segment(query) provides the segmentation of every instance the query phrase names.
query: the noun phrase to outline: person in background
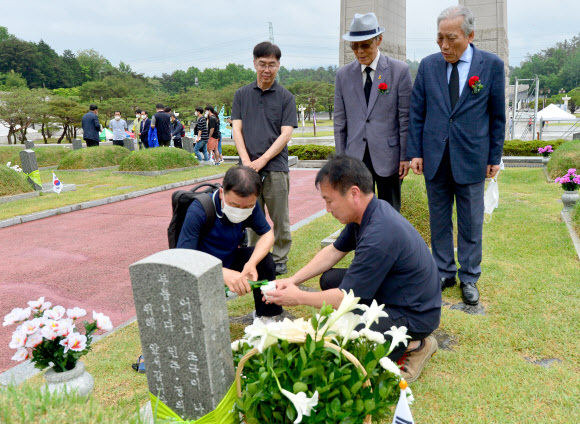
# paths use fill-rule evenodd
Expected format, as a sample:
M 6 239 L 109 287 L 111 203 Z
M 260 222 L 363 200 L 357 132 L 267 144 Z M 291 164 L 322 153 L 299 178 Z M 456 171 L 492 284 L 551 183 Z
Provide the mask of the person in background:
M 204 115 L 204 111 L 202 107 L 197 107 L 195 113 L 196 117 L 198 118 L 196 123 L 195 132 L 197 136 L 194 151 L 199 161 L 209 161 L 209 156 L 207 150 L 208 135 L 207 120 Z M 201 155 L 200 150 L 202 151 L 203 155 Z
M 148 136 L 151 125 L 151 119 L 149 119 L 148 114 L 146 111 L 142 111 L 141 117 L 140 130 L 140 135 L 141 133 L 140 139 L 144 148 L 149 148 L 148 140 Z
M 170 121 L 170 117 L 168 113 L 164 111 L 164 106 L 159 102 L 156 106 L 156 111 L 157 111 L 151 120 L 151 128 L 155 128 L 157 131 L 157 135 L 159 146 L 163 146 L 168 147 L 170 144 L 171 136 Z
M 101 130 L 101 126 L 98 119 L 98 106 L 92 103 L 89 107 L 89 111 L 82 117 L 82 121 L 83 137 L 86 143 L 87 147 L 99 147 L 99 134 Z
M 136 109 L 135 114 L 135 120 L 133 121 L 132 130 L 134 134 L 135 138 L 135 140 L 137 140 L 139 145 L 139 149 L 142 149 L 143 147 L 141 139 L 140 140 L 141 128 L 142 110 L 140 109 Z
M 220 153 L 219 149 L 219 145 L 221 138 L 219 127 L 219 120 L 216 115 L 214 109 L 211 105 L 207 105 L 205 109 L 205 113 L 207 117 L 208 126 L 209 130 L 208 147 L 208 152 L 212 152 L 214 157 L 215 165 L 220 165 L 223 160 Z
M 170 115 L 171 125 L 171 135 L 174 145 L 174 147 L 178 148 L 182 148 L 182 133 L 184 132 L 184 128 L 180 121 L 177 118 L 173 111 Z
M 113 145 L 124 147 L 124 140 L 127 136 L 126 132 L 128 128 L 125 120 L 121 118 L 121 111 L 114 111 L 114 119 L 110 120 L 109 127 L 113 133 Z

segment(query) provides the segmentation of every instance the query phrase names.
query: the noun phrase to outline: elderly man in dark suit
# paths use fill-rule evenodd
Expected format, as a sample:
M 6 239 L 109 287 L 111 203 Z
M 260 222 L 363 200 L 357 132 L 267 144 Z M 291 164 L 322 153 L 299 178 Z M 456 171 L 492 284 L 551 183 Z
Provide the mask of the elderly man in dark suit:
M 357 59 L 337 71 L 335 87 L 334 112 L 334 128 L 336 151 L 363 161 L 371 173 L 378 192 L 378 198 L 389 202 L 396 210 L 400 211 L 400 189 L 401 181 L 408 173 L 409 165 L 406 159 L 406 144 L 408 124 L 409 102 L 412 85 L 408 65 L 380 53 L 379 48 L 385 28 L 379 27 L 375 13 L 355 14 L 349 32 L 342 36 L 349 43 Z
M 474 40 L 474 16 L 467 7 L 453 6 L 443 11 L 438 18 L 438 31 L 437 40 L 441 53 L 430 55 L 421 61 L 412 91 L 407 156 L 412 159 L 411 167 L 416 174 L 424 173 L 429 203 L 432 253 L 439 270 L 442 289 L 455 285 L 458 273 L 464 303 L 474 305 L 479 302 L 479 292 L 476 285 L 481 273 L 483 212 L 485 178 L 493 178 L 498 172 L 503 148 L 505 128 L 505 86 L 504 63 L 495 55 L 478 49 L 470 43 Z M 458 238 L 458 260 L 461 267 L 458 272 L 454 257 L 452 210 L 454 199 L 457 204 Z
M 89 107 L 89 111 L 82 117 L 82 121 L 83 137 L 86 143 L 87 147 L 99 147 L 99 132 L 101 131 L 101 127 L 98 118 L 98 106 L 92 103 Z

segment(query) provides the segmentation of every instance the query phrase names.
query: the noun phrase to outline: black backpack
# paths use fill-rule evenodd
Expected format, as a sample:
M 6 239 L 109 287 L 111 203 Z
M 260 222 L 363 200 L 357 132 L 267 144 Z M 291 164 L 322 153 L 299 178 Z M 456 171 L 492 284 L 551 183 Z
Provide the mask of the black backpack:
M 215 208 L 212 197 L 213 192 L 222 186 L 217 183 L 203 183 L 195 186 L 190 190 L 179 190 L 172 193 L 172 218 L 168 227 L 168 241 L 170 249 L 176 248 L 179 236 L 189 207 L 192 202 L 197 199 L 202 205 L 207 217 L 206 221 L 202 230 L 202 233 L 209 231 L 213 226 L 215 220 L 216 214 Z

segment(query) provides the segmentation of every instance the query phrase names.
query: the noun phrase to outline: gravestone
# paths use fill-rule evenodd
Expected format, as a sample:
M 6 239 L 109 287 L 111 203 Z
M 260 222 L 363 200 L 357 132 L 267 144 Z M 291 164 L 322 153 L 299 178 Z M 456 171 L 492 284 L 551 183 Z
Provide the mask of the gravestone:
M 35 152 L 29 149 L 24 149 L 26 150 L 21 150 L 19 154 L 21 162 L 21 167 L 24 173 L 28 174 L 27 179 L 32 185 L 34 189 L 38 191 L 42 189 L 42 184 L 40 181 L 40 177 L 38 174 L 38 167 Z
M 203 252 L 187 249 L 171 249 L 156 253 L 130 266 L 130 273 L 149 390 L 161 401 L 184 419 L 189 420 L 197 419 L 214 410 L 227 392 L 234 379 L 234 372 L 221 262 L 216 258 Z
M 125 138 L 124 141 L 124 147 L 131 151 L 135 151 L 135 144 L 133 139 L 131 138 Z
M 26 140 L 25 143 L 25 149 L 34 149 L 35 145 L 33 141 L 29 140 Z
M 82 140 L 78 139 L 73 139 L 72 142 L 72 146 L 73 150 L 78 150 L 83 148 L 83 144 Z
M 190 153 L 194 154 L 194 147 L 195 145 L 192 138 L 188 137 L 183 137 L 182 140 L 183 149 Z

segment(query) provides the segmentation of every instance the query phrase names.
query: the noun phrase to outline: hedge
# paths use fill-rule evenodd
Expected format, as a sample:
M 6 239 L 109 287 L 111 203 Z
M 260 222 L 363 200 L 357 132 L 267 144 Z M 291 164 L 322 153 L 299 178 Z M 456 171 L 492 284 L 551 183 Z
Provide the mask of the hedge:
M 567 173 L 568 169 L 573 168 L 580 169 L 580 140 L 572 140 L 564 143 L 557 148 L 552 154 L 547 166 L 548 173 L 551 178 L 562 176 Z
M 534 140 L 521 140 L 515 139 L 513 140 L 507 140 L 504 142 L 503 155 L 506 156 L 535 156 L 539 155 L 538 148 L 543 147 L 547 145 L 551 145 L 554 150 L 562 144 L 566 142 L 566 140 L 560 139 L 548 141 Z
M 87 169 L 106 167 L 119 165 L 123 159 L 131 153 L 128 149 L 118 146 L 101 146 L 97 147 L 93 147 L 74 150 L 68 153 L 59 163 L 58 169 L 62 170 Z
M 119 171 L 153 171 L 170 169 L 191 167 L 197 165 L 198 162 L 193 155 L 184 150 L 179 148 L 163 147 L 154 148 L 135 151 L 128 156 L 124 158 L 120 164 Z
M 0 196 L 5 196 L 12 195 L 29 192 L 33 191 L 33 187 L 27 180 L 26 176 L 22 173 L 16 171 L 4 165 L 0 164 Z

